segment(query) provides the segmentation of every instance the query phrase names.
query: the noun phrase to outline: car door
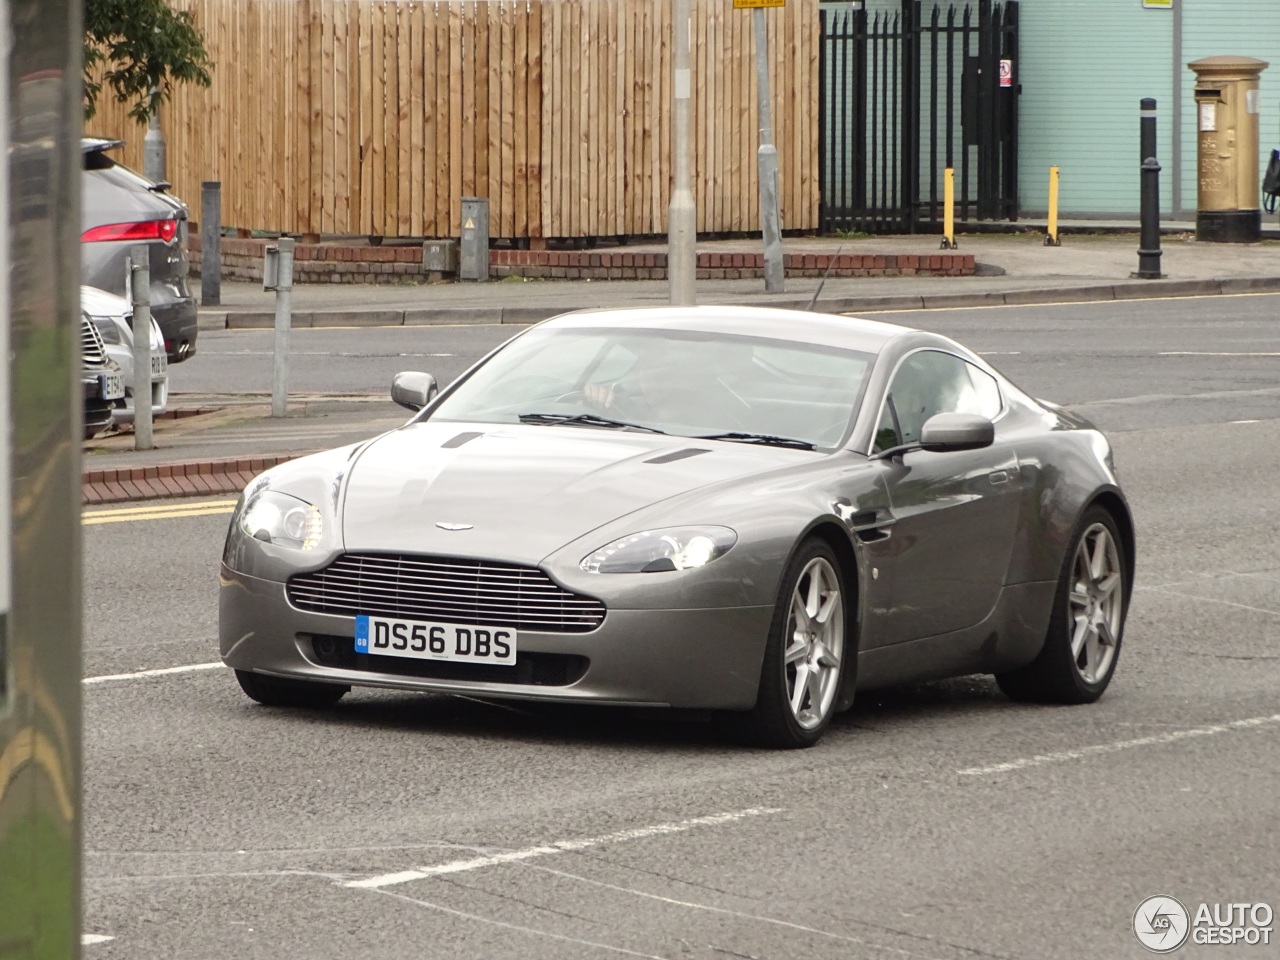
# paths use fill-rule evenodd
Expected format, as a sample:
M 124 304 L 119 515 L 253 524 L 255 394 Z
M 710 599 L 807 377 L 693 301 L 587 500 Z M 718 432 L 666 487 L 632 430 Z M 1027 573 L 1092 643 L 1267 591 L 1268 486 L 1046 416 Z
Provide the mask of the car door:
M 1001 436 L 999 422 L 1004 407 L 996 379 L 961 357 L 940 350 L 926 349 L 910 353 L 899 365 L 885 394 L 872 454 L 919 441 L 924 422 L 937 413 L 956 412 L 979 414 L 997 422 L 995 442 L 984 449 L 938 453 L 912 449 L 880 460 L 890 505 L 890 520 L 881 528 L 887 539 L 881 546 L 884 571 L 890 578 L 891 602 L 878 639 L 887 645 L 961 630 L 983 621 L 996 604 L 1007 573 L 1018 514 L 1020 490 L 1019 465 L 1011 442 Z

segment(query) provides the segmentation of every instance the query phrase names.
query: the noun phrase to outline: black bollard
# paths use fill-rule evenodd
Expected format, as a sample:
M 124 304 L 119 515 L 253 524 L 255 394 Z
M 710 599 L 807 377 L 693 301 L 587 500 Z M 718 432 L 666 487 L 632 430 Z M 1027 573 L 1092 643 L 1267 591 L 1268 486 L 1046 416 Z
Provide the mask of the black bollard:
M 1139 257 L 1139 267 L 1135 277 L 1143 279 L 1161 279 L 1160 216 L 1159 175 L 1161 167 L 1156 158 L 1157 147 L 1156 132 L 1156 99 L 1144 97 L 1140 102 L 1140 133 L 1141 223 Z

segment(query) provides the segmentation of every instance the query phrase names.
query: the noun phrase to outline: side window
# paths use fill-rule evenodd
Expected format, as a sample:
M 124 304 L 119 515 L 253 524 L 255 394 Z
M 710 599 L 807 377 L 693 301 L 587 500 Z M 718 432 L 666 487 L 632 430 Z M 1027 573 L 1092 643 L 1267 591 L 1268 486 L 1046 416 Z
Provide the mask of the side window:
M 993 419 L 999 414 L 1002 405 L 998 385 L 994 378 L 958 357 L 938 351 L 924 350 L 911 355 L 899 367 L 890 386 L 877 428 L 874 449 L 883 450 L 900 443 L 911 443 L 919 440 L 924 423 L 935 414 L 953 412 L 972 413 Z M 896 438 L 896 443 L 886 441 Z
M 957 409 L 957 412 L 974 413 L 993 420 L 998 417 L 1003 407 L 1002 400 L 997 380 L 972 364 L 962 361 L 972 386 L 972 394 L 967 396 L 966 406 Z

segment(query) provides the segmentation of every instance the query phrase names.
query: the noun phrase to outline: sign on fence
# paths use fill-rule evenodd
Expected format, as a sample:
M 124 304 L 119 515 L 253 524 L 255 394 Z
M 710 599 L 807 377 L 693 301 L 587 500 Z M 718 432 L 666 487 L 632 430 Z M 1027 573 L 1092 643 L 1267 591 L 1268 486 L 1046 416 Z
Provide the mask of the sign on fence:
M 772 7 L 781 7 L 785 6 L 785 0 L 733 0 L 733 7 L 736 9 L 746 9 Z

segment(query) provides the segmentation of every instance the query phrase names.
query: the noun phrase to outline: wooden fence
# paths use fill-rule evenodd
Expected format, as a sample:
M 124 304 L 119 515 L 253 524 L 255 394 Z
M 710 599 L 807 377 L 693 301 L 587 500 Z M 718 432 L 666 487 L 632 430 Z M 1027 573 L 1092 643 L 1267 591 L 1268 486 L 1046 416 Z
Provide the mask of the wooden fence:
M 670 0 L 172 0 L 173 7 L 193 12 L 215 64 L 213 88 L 181 87 L 161 112 L 173 190 L 198 212 L 201 180 L 222 181 L 224 225 L 257 230 L 398 237 L 457 237 L 462 196 L 488 196 L 492 237 L 559 238 L 665 233 L 670 190 L 672 50 Z M 759 226 L 755 152 L 758 134 L 751 12 L 733 9 L 730 0 L 693 0 L 693 84 L 694 176 L 699 232 L 755 231 Z M 779 152 L 783 229 L 814 229 L 818 224 L 818 20 L 816 0 L 794 0 L 784 8 L 767 10 L 775 139 Z M 123 161 L 140 170 L 144 128 L 127 119 L 121 106 L 104 100 L 87 131 L 127 139 Z

